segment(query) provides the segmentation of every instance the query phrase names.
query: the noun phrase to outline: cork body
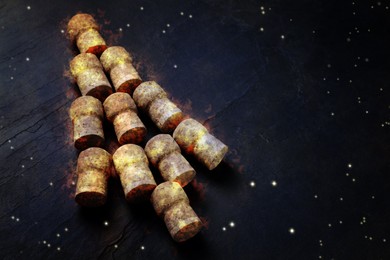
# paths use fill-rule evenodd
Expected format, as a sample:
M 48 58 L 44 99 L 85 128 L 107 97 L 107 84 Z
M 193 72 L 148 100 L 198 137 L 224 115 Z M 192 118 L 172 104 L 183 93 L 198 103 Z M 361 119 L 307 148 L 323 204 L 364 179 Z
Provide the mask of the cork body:
M 144 138 L 147 132 L 146 128 L 140 119 L 137 114 L 137 109 L 135 104 L 133 100 L 129 94 L 125 93 L 118 92 L 110 95 L 103 104 L 107 119 L 113 123 L 118 141 L 121 145 L 127 143 L 140 143 Z
M 101 147 L 104 142 L 104 134 L 102 125 L 103 113 L 103 107 L 100 101 L 93 97 L 89 96 L 84 96 L 76 99 L 72 104 L 69 113 L 71 119 L 73 123 L 74 129 L 74 144 L 77 149 L 82 150 L 91 147 Z
M 88 95 L 96 98 L 103 102 L 107 96 L 112 93 L 112 89 L 110 84 L 105 74 L 98 58 L 94 54 L 86 53 L 82 53 L 73 58 L 70 63 L 70 69 L 72 75 L 75 79 L 82 95 L 84 96 Z
M 189 154 L 193 154 L 198 160 L 210 170 L 214 169 L 223 159 L 229 148 L 219 140 L 212 135 L 208 133 L 207 129 L 201 124 L 197 121 L 193 119 L 186 119 L 179 124 L 175 130 L 173 134 L 174 139 L 185 152 Z
M 107 196 L 107 181 L 109 177 L 112 163 L 111 155 L 103 149 L 99 148 L 90 148 L 81 152 L 78 159 L 77 168 L 77 173 L 78 177 L 76 189 L 75 200 L 79 205 L 89 207 L 97 207 L 105 204 Z
M 158 215 L 164 218 L 165 223 L 173 239 L 178 242 L 186 241 L 196 235 L 202 227 L 202 223 L 189 204 L 189 200 L 186 194 L 180 185 L 176 182 L 167 181 L 158 185 L 152 194 L 151 199 L 154 208 L 157 214 Z
M 126 144 L 117 149 L 113 156 L 114 165 L 117 173 L 119 175 L 126 199 L 130 202 L 142 200 L 148 198 L 156 186 L 156 183 L 152 174 L 148 166 L 148 160 L 143 150 L 140 146 L 132 144 Z
M 149 82 L 144 82 L 139 85 L 133 94 L 134 101 L 136 102 L 137 106 L 146 111 L 151 119 L 156 125 L 163 133 L 171 133 L 176 127 L 183 119 L 183 114 L 181 110 L 172 102 L 168 99 L 166 93 L 156 82 L 152 81 L 147 81 Z
M 81 53 L 91 53 L 100 56 L 103 51 L 107 48 L 106 44 L 104 40 L 101 36 L 99 32 L 99 26 L 91 15 L 80 13 L 82 14 L 77 14 L 70 19 L 67 26 L 67 31 L 70 38 L 72 42 L 76 44 L 78 48 Z
M 138 73 L 132 64 L 132 58 L 130 54 L 122 47 L 118 46 L 110 47 L 103 52 L 100 58 L 100 60 L 106 72 L 108 72 L 113 83 L 114 87 L 117 92 L 124 92 L 128 93 L 132 95 L 134 91 L 142 81 Z
M 165 181 L 174 181 L 179 183 L 183 187 L 193 180 L 196 174 L 195 170 L 192 167 L 188 162 L 181 154 L 180 149 L 178 145 L 170 135 L 166 134 L 159 134 L 150 139 L 147 143 L 145 147 L 145 152 L 149 160 L 154 167 L 158 168 L 162 176 Z

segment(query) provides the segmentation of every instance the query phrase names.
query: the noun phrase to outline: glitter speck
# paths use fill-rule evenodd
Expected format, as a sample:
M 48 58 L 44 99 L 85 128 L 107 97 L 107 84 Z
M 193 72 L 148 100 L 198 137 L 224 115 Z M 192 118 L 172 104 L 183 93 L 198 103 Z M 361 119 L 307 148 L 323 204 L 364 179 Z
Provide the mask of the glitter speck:
M 318 197 L 318 195 L 314 195 L 314 198 L 317 199 Z
M 13 150 L 14 148 L 14 146 L 11 146 L 10 149 Z
M 130 24 L 126 24 L 127 27 L 130 27 Z
M 57 247 L 57 251 L 60 251 L 62 249 L 59 247 Z
M 47 247 L 49 247 L 50 249 L 51 245 L 50 242 L 49 244 L 48 242 Z
M 184 14 L 184 12 L 180 12 L 180 15 L 183 16 Z
M 33 160 L 33 157 L 30 157 L 30 160 Z
M 11 216 L 11 219 L 14 220 L 16 218 L 13 216 Z
M 145 247 L 143 246 L 139 247 L 142 249 L 140 250 L 145 250 Z
M 281 35 L 281 39 L 285 39 L 285 36 L 283 35 Z
M 249 185 L 252 187 L 255 187 L 256 185 L 257 184 L 253 181 L 251 181 Z
M 116 244 L 113 246 L 116 248 L 118 248 L 118 245 Z
M 262 27 L 260 27 L 260 31 L 263 32 L 264 30 L 264 28 Z
M 58 237 L 60 237 L 60 234 L 58 233 L 55 235 Z
M 68 232 L 69 231 L 67 227 L 65 227 L 64 230 L 66 232 Z
M 352 168 L 352 164 L 350 162 L 348 165 L 348 168 Z
M 64 30 L 61 30 L 61 33 L 64 34 Z
M 166 24 L 167 27 L 170 27 L 170 24 Z
M 46 244 L 46 241 L 44 239 L 43 244 Z
M 294 228 L 290 228 L 289 231 L 290 234 L 295 234 L 295 229 Z
M 190 14 L 188 17 L 191 19 L 193 16 Z
M 25 168 L 25 165 L 21 165 L 21 168 Z
M 277 182 L 275 180 L 271 182 L 271 185 L 275 187 L 277 186 Z
M 117 29 L 121 32 L 124 30 L 121 28 Z
M 226 231 L 226 227 L 222 227 L 222 230 L 225 231 Z
M 104 224 L 106 226 L 108 226 L 109 225 L 108 221 L 105 221 Z
M 27 6 L 27 10 L 31 10 L 31 6 Z
M 30 58 L 28 57 L 26 57 L 26 61 L 30 61 Z
M 50 182 L 49 185 L 52 186 L 53 186 L 53 182 Z
M 176 64 L 172 66 L 175 68 L 175 70 L 178 66 Z
M 164 30 L 162 30 L 162 33 L 165 34 L 167 32 Z
M 144 7 L 142 6 L 141 5 L 140 10 L 144 10 Z
M 235 224 L 232 220 L 229 224 L 229 226 L 233 228 L 234 226 L 235 228 Z

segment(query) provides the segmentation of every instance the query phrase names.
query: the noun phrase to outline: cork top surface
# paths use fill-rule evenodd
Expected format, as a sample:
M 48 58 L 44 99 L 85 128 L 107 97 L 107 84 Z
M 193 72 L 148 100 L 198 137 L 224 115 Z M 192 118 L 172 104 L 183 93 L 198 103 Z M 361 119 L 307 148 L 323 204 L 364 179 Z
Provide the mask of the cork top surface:
M 170 135 L 166 134 L 160 134 L 153 137 L 149 140 L 145 146 L 145 153 L 146 153 L 149 160 L 155 167 L 161 159 L 165 156 L 173 152 L 179 152 L 180 154 L 180 149 L 178 145 L 175 141 Z
M 104 51 L 100 57 L 100 60 L 105 70 L 108 72 L 117 65 L 121 64 L 130 63 L 132 62 L 132 58 L 129 52 L 127 52 L 125 48 L 120 46 L 113 46 L 108 48 Z
M 99 26 L 93 17 L 89 14 L 84 13 L 80 13 L 73 16 L 69 21 L 67 27 L 67 32 L 72 41 L 76 39 L 80 33 L 89 29 L 92 29 L 99 30 Z
M 137 113 L 137 108 L 134 101 L 128 93 L 120 92 L 116 92 L 118 93 L 114 93 L 107 97 L 103 104 L 105 113 L 107 118 L 109 121 L 113 121 L 116 116 L 121 113 L 130 110 L 136 113 Z
M 96 116 L 102 118 L 104 114 L 103 109 L 102 103 L 97 99 L 91 96 L 80 96 L 82 97 L 78 97 L 75 101 L 73 101 L 70 108 L 69 113 L 71 120 L 73 120 L 78 117 L 81 116 L 89 116 L 87 115 Z
M 133 94 L 133 98 L 138 107 L 144 110 L 148 109 L 149 106 L 152 101 L 157 98 L 166 98 L 167 96 L 166 92 L 163 89 L 163 88 L 154 81 L 147 81 L 142 83 L 135 89 L 135 90 Z

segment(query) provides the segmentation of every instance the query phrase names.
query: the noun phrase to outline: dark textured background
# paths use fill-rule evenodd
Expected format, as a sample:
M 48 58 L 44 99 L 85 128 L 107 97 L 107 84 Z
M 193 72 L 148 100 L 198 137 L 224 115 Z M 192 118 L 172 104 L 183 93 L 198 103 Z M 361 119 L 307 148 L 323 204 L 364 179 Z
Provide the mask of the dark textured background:
M 390 1 L 247 1 L 18 1 L 0 0 L 0 256 L 5 259 L 126 259 L 390 259 L 390 163 L 390 109 Z M 95 210 L 81 209 L 73 200 L 77 152 L 72 145 L 71 128 L 68 112 L 71 102 L 80 94 L 68 76 L 68 62 L 76 54 L 62 30 L 71 16 L 80 11 L 93 14 L 102 26 L 102 34 L 110 45 L 122 45 L 133 54 L 136 67 L 143 79 L 158 81 L 186 113 L 206 124 L 215 135 L 229 145 L 230 149 L 224 163 L 211 173 L 191 159 L 198 173 L 197 179 L 186 188 L 193 207 L 207 224 L 201 233 L 185 244 L 177 244 L 170 237 L 162 220 L 157 217 L 150 205 L 132 206 L 126 203 L 118 180 L 110 180 L 109 200 L 104 208 Z M 158 132 L 146 118 L 142 116 L 149 130 L 149 137 Z M 112 132 L 112 127 L 106 124 L 106 132 Z M 116 146 L 107 142 L 109 149 Z

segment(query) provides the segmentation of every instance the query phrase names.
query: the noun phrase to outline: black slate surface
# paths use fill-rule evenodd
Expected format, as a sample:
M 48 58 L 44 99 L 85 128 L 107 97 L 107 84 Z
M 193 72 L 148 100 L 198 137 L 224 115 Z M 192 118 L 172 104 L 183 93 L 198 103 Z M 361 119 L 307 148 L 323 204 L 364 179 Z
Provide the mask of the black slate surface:
M 390 92 L 390 18 L 389 1 L 183 1 L 17 1 L 0 1 L 0 237 L 0 255 L 2 259 L 305 259 L 390 259 L 389 163 Z M 186 113 L 206 124 L 212 133 L 229 145 L 230 149 L 224 163 L 211 173 L 191 159 L 198 173 L 197 179 L 186 188 L 193 207 L 206 224 L 201 233 L 186 243 L 178 244 L 171 239 L 162 220 L 157 217 L 149 204 L 135 206 L 126 203 L 118 179 L 110 179 L 108 203 L 104 208 L 92 210 L 80 208 L 73 200 L 76 162 L 78 153 L 72 144 L 71 127 L 68 112 L 71 102 L 80 95 L 75 84 L 68 77 L 68 62 L 77 53 L 64 34 L 67 20 L 77 12 L 92 13 L 102 26 L 102 34 L 110 45 L 122 45 L 133 54 L 136 67 L 143 79 L 158 81 Z M 143 115 L 150 137 L 158 132 L 148 119 Z M 112 140 L 106 143 L 111 150 L 116 147 Z M 105 130 L 112 135 L 112 127 L 107 123 Z

